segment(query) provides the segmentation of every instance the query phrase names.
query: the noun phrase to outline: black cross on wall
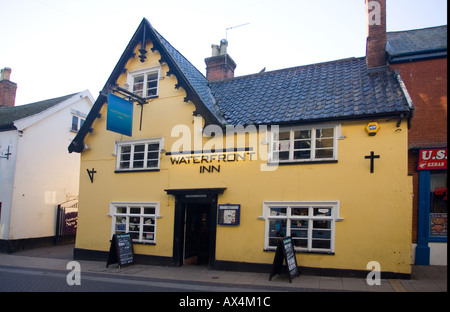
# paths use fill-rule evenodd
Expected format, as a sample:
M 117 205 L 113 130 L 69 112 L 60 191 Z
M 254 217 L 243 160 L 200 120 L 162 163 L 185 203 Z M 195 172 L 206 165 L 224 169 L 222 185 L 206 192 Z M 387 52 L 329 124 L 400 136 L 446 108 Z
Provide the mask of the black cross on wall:
M 374 171 L 374 159 L 379 158 L 380 158 L 380 155 L 374 155 L 374 151 L 371 151 L 370 154 L 371 155 L 365 156 L 365 159 L 370 159 L 370 173 L 373 173 Z

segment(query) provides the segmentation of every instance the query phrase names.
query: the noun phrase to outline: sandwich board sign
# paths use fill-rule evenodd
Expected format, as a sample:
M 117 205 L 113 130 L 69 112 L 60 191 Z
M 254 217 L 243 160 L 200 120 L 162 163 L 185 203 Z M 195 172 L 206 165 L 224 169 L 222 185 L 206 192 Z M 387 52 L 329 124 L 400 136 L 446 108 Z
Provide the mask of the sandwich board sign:
M 273 263 L 272 270 L 270 274 L 269 280 L 271 280 L 276 274 L 280 274 L 283 269 L 283 264 L 285 261 L 288 271 L 289 281 L 291 284 L 293 278 L 299 275 L 299 273 L 296 259 L 291 237 L 286 237 L 279 240 L 276 251 Z

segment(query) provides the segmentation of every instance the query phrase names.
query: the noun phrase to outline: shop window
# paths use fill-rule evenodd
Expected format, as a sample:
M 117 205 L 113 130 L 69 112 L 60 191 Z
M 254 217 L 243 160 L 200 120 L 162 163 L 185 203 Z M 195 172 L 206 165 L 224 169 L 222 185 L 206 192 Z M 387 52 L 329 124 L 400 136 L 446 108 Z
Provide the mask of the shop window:
M 163 140 L 161 138 L 157 139 L 137 140 L 116 142 L 116 153 L 117 157 L 116 162 L 116 172 L 129 171 L 144 171 L 159 170 L 160 160 L 160 154 L 162 147 Z
M 265 202 L 263 206 L 264 218 L 266 222 L 265 241 L 265 250 L 275 250 L 279 239 L 287 236 L 291 236 L 295 251 L 306 252 L 319 252 L 334 253 L 335 222 L 338 218 L 338 214 L 339 202 Z
M 430 176 L 430 200 L 431 198 L 430 207 L 430 237 L 439 238 L 446 238 L 447 236 L 447 173 L 439 171 L 437 172 L 432 172 Z
M 340 127 L 332 125 L 319 125 L 317 126 L 299 127 L 285 128 L 281 128 L 277 131 L 272 132 L 271 137 L 271 141 L 269 153 L 269 163 L 291 163 L 312 162 L 333 161 L 337 160 L 337 134 Z
M 127 82 L 130 87 L 132 92 L 137 95 L 141 97 L 146 98 L 154 97 L 158 96 L 158 89 L 159 83 L 160 71 L 159 67 L 155 67 L 147 69 L 131 72 L 128 75 Z
M 112 202 L 110 209 L 110 214 L 112 217 L 112 234 L 117 234 L 130 233 L 133 242 L 137 243 L 150 244 L 156 243 L 156 226 L 159 213 L 159 203 L 138 203 Z

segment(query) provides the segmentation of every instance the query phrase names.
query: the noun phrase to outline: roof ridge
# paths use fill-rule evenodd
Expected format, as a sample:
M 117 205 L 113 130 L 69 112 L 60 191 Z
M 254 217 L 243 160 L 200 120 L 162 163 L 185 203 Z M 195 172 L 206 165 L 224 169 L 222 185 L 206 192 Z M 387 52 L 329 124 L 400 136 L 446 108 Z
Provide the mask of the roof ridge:
M 445 28 L 448 26 L 446 25 L 439 25 L 441 26 L 437 26 L 427 27 L 422 28 L 407 30 L 391 31 L 385 32 L 388 34 L 392 34 L 406 32 L 421 31 L 426 30 L 430 30 L 440 28 Z
M 208 82 L 211 83 L 218 83 L 227 82 L 235 80 L 240 79 L 250 78 L 254 76 L 261 76 L 269 74 L 271 74 L 279 72 L 287 71 L 300 68 L 306 68 L 320 66 L 324 66 L 329 64 L 338 63 L 355 60 L 364 59 L 365 59 L 365 55 L 361 57 L 351 57 L 340 59 L 329 61 L 327 61 L 302 65 L 289 67 L 285 68 L 262 72 L 263 73 L 258 73 L 248 74 L 231 78 L 227 78 L 222 80 L 210 81 Z

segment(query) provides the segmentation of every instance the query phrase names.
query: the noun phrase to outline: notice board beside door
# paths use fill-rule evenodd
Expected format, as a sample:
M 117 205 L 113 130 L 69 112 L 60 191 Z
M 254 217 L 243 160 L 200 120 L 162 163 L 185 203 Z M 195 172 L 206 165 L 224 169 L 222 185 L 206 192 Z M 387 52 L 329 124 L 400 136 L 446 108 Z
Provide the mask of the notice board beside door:
M 111 264 L 118 263 L 119 267 L 130 264 L 134 264 L 134 254 L 132 242 L 129 232 L 124 234 L 114 234 L 112 238 L 106 266 L 107 268 Z
M 272 268 L 269 279 L 270 280 L 277 274 L 281 274 L 283 268 L 283 264 L 285 261 L 287 269 L 289 278 L 289 282 L 292 283 L 293 278 L 299 275 L 297 263 L 291 237 L 286 237 L 279 240 L 276 251 Z

